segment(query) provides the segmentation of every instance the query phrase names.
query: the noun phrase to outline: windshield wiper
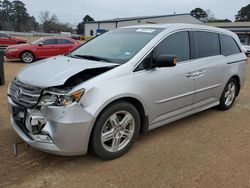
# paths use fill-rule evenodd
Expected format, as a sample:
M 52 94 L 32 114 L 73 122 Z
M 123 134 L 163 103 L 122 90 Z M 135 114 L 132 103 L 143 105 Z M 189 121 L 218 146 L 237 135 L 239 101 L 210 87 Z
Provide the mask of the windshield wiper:
M 100 61 L 112 62 L 113 61 L 108 58 L 96 56 L 88 55 L 82 55 L 78 54 L 74 55 L 70 54 L 71 57 L 77 57 L 85 59 L 93 60 Z

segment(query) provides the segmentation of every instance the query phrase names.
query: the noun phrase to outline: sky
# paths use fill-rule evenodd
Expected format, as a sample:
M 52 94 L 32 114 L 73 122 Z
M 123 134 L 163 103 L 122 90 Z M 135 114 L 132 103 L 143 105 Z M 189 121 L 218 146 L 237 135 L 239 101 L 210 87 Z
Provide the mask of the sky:
M 39 22 L 39 12 L 48 10 L 51 14 L 55 14 L 60 22 L 67 22 L 74 26 L 81 22 L 83 17 L 88 14 L 96 20 L 99 20 L 117 18 L 139 16 L 165 15 L 174 14 L 189 13 L 193 8 L 199 7 L 205 10 L 210 9 L 216 18 L 220 19 L 224 19 L 226 18 L 234 21 L 234 17 L 241 8 L 249 4 L 249 0 L 149 0 L 104 0 L 106 1 L 98 0 L 90 0 L 86 1 L 82 0 L 20 0 L 25 3 L 29 14 L 35 16 Z

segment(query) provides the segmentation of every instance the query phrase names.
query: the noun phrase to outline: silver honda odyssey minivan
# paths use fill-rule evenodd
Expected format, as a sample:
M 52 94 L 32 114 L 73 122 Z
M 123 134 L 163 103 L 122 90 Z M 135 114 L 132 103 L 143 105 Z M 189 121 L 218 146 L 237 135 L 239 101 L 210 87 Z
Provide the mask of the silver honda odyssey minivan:
M 114 159 L 127 152 L 140 134 L 187 116 L 215 106 L 222 110 L 229 110 L 234 103 L 245 80 L 247 59 L 237 36 L 230 31 L 202 25 L 180 24 L 161 24 L 126 27 L 113 30 L 99 36 L 84 44 L 67 55 L 54 57 L 37 62 L 27 66 L 17 74 L 10 84 L 8 90 L 8 100 L 12 126 L 19 136 L 28 144 L 43 151 L 63 155 L 79 155 L 91 151 L 97 156 L 103 159 Z

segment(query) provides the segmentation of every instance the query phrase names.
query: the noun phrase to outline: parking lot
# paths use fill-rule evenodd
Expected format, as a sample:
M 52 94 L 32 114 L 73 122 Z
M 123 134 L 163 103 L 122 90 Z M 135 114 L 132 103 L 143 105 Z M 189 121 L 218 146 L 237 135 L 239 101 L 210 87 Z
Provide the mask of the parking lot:
M 112 161 L 103 161 L 89 155 L 74 157 L 66 157 L 51 155 L 23 145 L 19 147 L 19 154 L 17 157 L 13 156 L 13 144 L 22 141 L 10 126 L 9 119 L 9 114 L 7 108 L 6 93 L 8 84 L 18 71 L 26 65 L 15 60 L 10 62 L 5 62 L 5 85 L 0 87 L 0 187 L 77 187 L 250 187 L 250 76 L 247 77 L 246 83 L 235 103 L 234 107 L 228 111 L 222 112 L 215 109 L 210 109 L 154 130 L 139 138 L 130 151 L 124 156 Z M 250 74 L 250 57 L 248 60 L 248 71 Z

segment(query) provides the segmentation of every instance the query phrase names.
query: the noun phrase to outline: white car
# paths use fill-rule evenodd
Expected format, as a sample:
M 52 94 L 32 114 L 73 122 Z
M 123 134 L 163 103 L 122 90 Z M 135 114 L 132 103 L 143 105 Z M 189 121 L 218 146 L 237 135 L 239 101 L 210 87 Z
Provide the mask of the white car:
M 102 159 L 113 159 L 126 153 L 136 140 L 139 133 L 143 133 L 176 120 L 212 107 L 217 106 L 222 110 L 230 109 L 244 84 L 246 75 L 247 59 L 237 35 L 227 30 L 207 26 L 183 24 L 153 24 L 127 27 L 109 31 L 87 42 L 67 55 L 49 58 L 29 65 L 17 74 L 16 78 L 12 80 L 8 90 L 8 99 L 11 115 L 11 125 L 17 133 L 25 142 L 34 147 L 51 153 L 63 155 L 77 155 L 84 154 L 90 151 Z
M 248 55 L 250 54 L 250 45 L 243 45 L 243 49 L 247 56 Z

